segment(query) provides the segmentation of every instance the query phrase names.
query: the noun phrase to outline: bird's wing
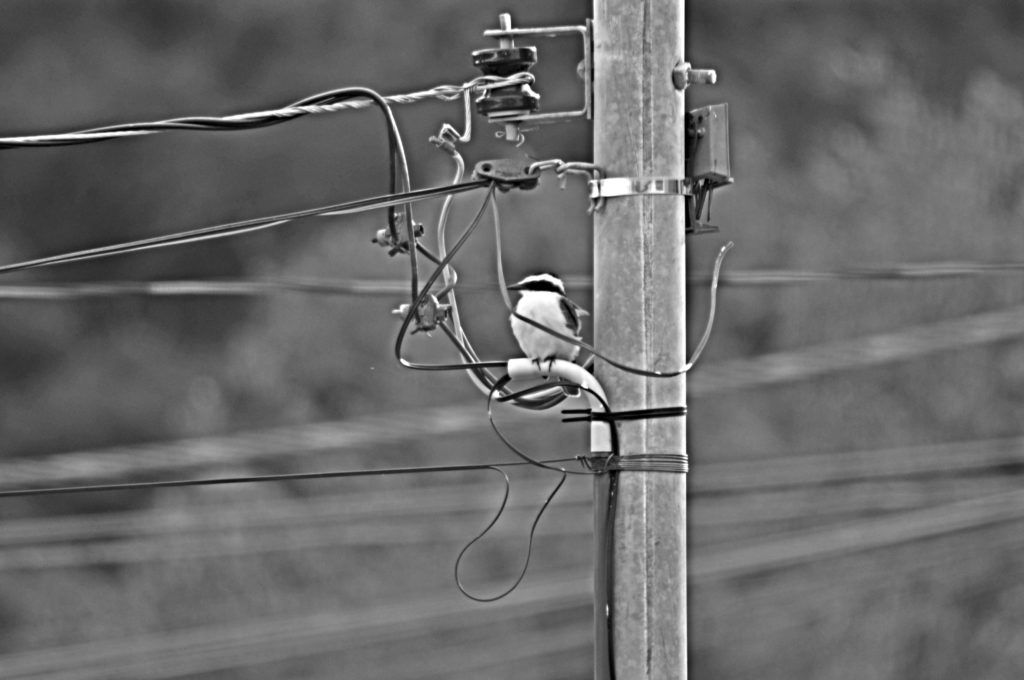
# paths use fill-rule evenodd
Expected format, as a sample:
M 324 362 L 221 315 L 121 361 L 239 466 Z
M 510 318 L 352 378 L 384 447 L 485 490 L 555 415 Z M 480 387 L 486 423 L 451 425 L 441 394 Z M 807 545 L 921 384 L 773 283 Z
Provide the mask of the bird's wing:
M 578 336 L 582 327 L 581 316 L 586 316 L 588 313 L 571 300 L 563 296 L 559 300 L 566 326 L 570 330 Z

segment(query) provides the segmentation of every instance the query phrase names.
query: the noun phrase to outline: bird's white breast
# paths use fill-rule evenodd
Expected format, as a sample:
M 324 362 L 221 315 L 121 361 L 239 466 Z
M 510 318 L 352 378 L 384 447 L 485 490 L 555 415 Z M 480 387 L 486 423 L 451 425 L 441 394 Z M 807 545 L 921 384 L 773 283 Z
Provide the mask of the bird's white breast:
M 579 353 L 579 347 L 556 337 L 511 315 L 510 321 L 513 334 L 527 357 L 533 359 L 561 358 L 573 361 Z M 568 326 L 562 311 L 561 296 L 555 292 L 534 291 L 522 296 L 516 306 L 516 312 L 564 335 L 576 337 L 576 328 Z

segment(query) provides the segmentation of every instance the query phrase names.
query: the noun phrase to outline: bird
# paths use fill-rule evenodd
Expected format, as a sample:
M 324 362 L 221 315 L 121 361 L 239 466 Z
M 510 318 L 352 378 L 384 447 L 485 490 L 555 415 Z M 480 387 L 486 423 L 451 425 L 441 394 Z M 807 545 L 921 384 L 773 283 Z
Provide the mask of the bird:
M 563 282 L 553 273 L 541 273 L 528 276 L 507 288 L 521 292 L 510 319 L 511 329 L 523 353 L 540 367 L 541 362 L 548 362 L 548 371 L 556 358 L 575 362 L 580 350 L 579 346 L 557 337 L 523 320 L 519 316 L 527 318 L 563 335 L 579 340 L 583 317 L 590 314 L 566 296 Z M 568 388 L 566 394 L 579 394 L 578 390 Z

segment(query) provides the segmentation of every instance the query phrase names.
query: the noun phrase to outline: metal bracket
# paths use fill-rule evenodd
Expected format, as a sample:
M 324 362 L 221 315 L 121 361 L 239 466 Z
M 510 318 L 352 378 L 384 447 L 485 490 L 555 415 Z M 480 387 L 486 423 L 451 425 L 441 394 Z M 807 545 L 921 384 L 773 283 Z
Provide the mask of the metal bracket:
M 684 196 L 687 204 L 687 219 L 685 231 L 693 234 L 708 233 L 718 231 L 717 227 L 699 221 L 698 202 L 702 206 L 705 198 L 703 186 L 695 189 L 695 182 L 689 178 L 637 177 L 618 177 L 614 178 L 594 179 L 589 182 L 591 203 L 596 207 L 602 206 L 606 198 L 633 196 Z
M 516 38 L 533 37 L 556 38 L 566 36 L 579 36 L 582 42 L 583 58 L 577 70 L 578 75 L 583 81 L 583 103 L 581 107 L 573 110 L 539 113 L 516 111 L 505 114 L 498 111 L 487 114 L 488 121 L 506 125 L 504 135 L 510 142 L 518 142 L 520 137 L 518 126 L 524 122 L 544 123 L 568 121 L 577 118 L 591 119 L 593 92 L 592 21 L 587 19 L 585 24 L 530 28 L 512 28 L 510 14 L 499 14 L 499 28 L 484 30 L 484 36 L 498 39 L 500 48 L 509 49 L 514 47 Z

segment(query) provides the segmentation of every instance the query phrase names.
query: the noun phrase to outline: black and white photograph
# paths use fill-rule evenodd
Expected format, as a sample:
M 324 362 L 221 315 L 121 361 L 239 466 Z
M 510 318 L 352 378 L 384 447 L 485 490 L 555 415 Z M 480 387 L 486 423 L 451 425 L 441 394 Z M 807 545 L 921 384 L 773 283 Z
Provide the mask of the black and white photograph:
M 716 0 L 3 0 L 0 4 L 0 680 L 1021 680 L 1024 666 L 1024 4 L 1013 0 Z

